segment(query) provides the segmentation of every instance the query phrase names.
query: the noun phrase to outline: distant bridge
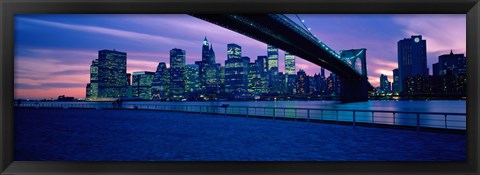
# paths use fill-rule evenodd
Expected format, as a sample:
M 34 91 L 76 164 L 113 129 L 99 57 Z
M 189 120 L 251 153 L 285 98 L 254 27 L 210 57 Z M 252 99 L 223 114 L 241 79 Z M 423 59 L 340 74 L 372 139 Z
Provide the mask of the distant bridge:
M 281 14 L 265 14 L 251 15 L 229 14 L 214 14 L 210 15 L 200 14 L 191 14 L 195 17 L 212 23 L 250 37 L 259 41 L 272 45 L 324 68 L 332 72 L 341 77 L 342 81 L 342 85 L 341 102 L 368 101 L 368 90 L 373 88 L 367 80 L 366 57 L 366 49 L 360 49 L 344 50 L 337 53 L 326 45 L 326 44 L 319 40 L 307 30 L 296 23 L 286 16 Z

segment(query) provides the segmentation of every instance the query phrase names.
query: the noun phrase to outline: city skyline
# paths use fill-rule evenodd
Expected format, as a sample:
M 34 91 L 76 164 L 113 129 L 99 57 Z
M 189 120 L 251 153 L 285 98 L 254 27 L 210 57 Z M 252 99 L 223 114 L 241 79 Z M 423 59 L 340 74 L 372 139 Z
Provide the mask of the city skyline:
M 224 62 L 227 56 L 227 43 L 238 43 L 242 48 L 242 56 L 247 56 L 253 60 L 258 56 L 267 55 L 267 45 L 239 34 L 198 19 L 184 15 L 164 15 L 164 18 L 152 15 L 60 15 L 64 18 L 52 15 L 19 15 L 16 19 L 16 47 L 15 62 L 15 98 L 36 98 L 31 95 L 48 95 L 52 98 L 62 94 L 79 98 L 85 97 L 85 85 L 89 80 L 89 66 L 91 61 L 97 57 L 97 51 L 103 49 L 115 49 L 127 53 L 127 73 L 142 71 L 155 71 L 159 62 L 170 63 L 168 51 L 153 52 L 153 50 L 178 48 L 186 51 L 186 64 L 191 64 L 202 60 L 202 38 L 207 37 L 215 50 L 217 62 L 224 66 Z M 307 26 L 311 27 L 312 33 L 336 51 L 354 48 L 368 48 L 367 63 L 369 79 L 373 86 L 378 86 L 378 78 L 381 73 L 387 75 L 390 82 L 393 82 L 392 75 L 392 70 L 397 67 L 396 42 L 411 35 L 421 35 L 427 40 L 427 65 L 431 72 L 431 65 L 436 62 L 438 56 L 446 54 L 452 50 L 456 53 L 465 53 L 465 42 L 461 44 L 465 39 L 465 30 L 460 30 L 465 27 L 465 16 L 457 15 L 434 15 L 437 23 L 425 21 L 424 17 L 433 15 L 391 15 L 366 15 L 367 21 L 371 23 L 386 24 L 385 18 L 391 17 L 395 21 L 402 21 L 409 27 L 403 28 L 404 35 L 400 32 L 392 35 L 387 35 L 395 32 L 386 29 L 383 33 L 377 33 L 379 37 L 368 40 L 354 41 L 365 36 L 351 37 L 355 32 L 345 34 L 345 38 L 332 34 L 322 34 L 332 32 L 332 29 L 321 29 L 329 26 L 321 26 L 318 20 L 327 19 L 342 18 L 342 15 L 301 15 L 305 19 Z M 162 34 L 167 35 L 171 34 L 171 38 L 154 35 L 155 31 L 143 33 L 136 28 L 131 31 L 114 29 L 116 27 L 120 29 L 117 19 L 122 22 L 136 23 L 140 26 L 142 21 L 136 21 L 132 19 L 139 18 L 149 21 L 162 20 L 166 23 L 180 25 L 191 30 L 187 32 L 179 28 L 177 32 L 182 33 L 186 36 L 176 34 L 171 30 L 164 30 Z M 53 37 L 51 43 L 41 42 L 43 37 L 52 37 L 54 33 L 46 32 L 46 36 L 35 35 L 35 26 L 40 26 L 65 31 L 61 34 L 71 37 Z M 320 72 L 320 67 L 296 57 L 296 72 L 302 68 L 309 76 Z M 284 73 L 284 52 L 279 49 L 278 56 L 279 71 Z M 95 49 L 91 48 L 87 50 L 84 48 L 74 49 L 85 40 L 97 42 L 88 44 L 84 43 L 81 47 L 101 47 L 96 45 L 108 45 L 116 48 L 103 47 Z M 434 31 L 421 31 L 434 28 L 447 28 L 443 33 L 444 37 L 434 37 L 439 33 Z M 343 15 L 344 21 L 355 19 L 365 22 L 365 19 L 350 15 Z M 396 37 L 392 43 L 374 42 L 378 39 Z M 152 43 L 139 46 L 146 51 L 131 52 L 142 42 Z M 91 23 L 90 25 L 69 24 L 64 20 L 75 21 L 80 24 Z M 158 25 L 147 28 L 143 32 L 164 27 Z M 452 24 L 448 20 L 458 23 L 453 29 L 444 23 Z M 110 28 L 101 27 L 105 21 L 110 21 Z M 199 38 L 193 38 L 193 32 L 197 37 L 203 34 L 195 30 L 204 31 L 205 35 Z M 378 58 L 381 54 L 391 55 L 387 59 Z M 373 30 L 368 27 L 361 27 L 357 30 Z M 129 45 L 128 49 L 123 49 L 117 45 Z M 204 24 L 210 30 L 214 30 L 216 34 L 203 28 Z M 177 23 L 178 18 L 189 24 Z M 115 43 L 115 39 L 130 42 Z M 392 49 L 385 49 L 385 45 L 391 45 Z M 97 20 L 87 22 L 91 17 Z M 201 26 L 193 25 L 189 22 L 197 23 Z M 349 42 L 345 42 L 348 37 L 352 38 Z M 63 48 L 54 48 L 61 44 Z M 382 45 L 379 49 L 373 45 Z M 105 36 L 97 39 L 96 35 Z M 27 74 L 32 72 L 38 72 L 38 74 Z M 420 29 L 409 29 L 413 26 Z M 453 36 L 463 34 L 463 37 Z M 74 35 L 81 32 L 81 36 Z M 80 42 L 71 42 L 76 39 Z M 164 43 L 156 46 L 155 43 Z M 366 38 L 370 35 L 367 31 Z M 38 45 L 45 47 L 40 49 Z M 317 19 L 317 23 L 312 24 Z M 338 26 L 343 26 L 337 22 Z M 440 44 L 445 42 L 450 44 Z

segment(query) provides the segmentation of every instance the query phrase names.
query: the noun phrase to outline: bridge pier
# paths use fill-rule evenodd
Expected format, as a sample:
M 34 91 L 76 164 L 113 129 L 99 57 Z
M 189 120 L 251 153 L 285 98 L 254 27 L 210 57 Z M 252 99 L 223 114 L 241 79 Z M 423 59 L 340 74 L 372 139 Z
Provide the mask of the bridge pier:
M 341 92 L 340 99 L 342 103 L 359 102 L 364 101 L 368 101 L 368 95 L 369 85 L 368 81 L 366 77 L 364 77 L 360 79 L 342 79 L 341 83 Z

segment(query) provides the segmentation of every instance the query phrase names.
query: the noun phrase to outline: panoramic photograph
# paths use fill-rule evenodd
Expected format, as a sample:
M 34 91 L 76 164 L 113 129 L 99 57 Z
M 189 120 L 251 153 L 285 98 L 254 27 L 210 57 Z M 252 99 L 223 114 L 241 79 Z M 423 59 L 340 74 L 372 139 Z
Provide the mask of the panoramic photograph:
M 15 161 L 466 161 L 466 16 L 462 14 L 400 14 L 213 14 L 24 14 L 15 16 L 14 97 Z

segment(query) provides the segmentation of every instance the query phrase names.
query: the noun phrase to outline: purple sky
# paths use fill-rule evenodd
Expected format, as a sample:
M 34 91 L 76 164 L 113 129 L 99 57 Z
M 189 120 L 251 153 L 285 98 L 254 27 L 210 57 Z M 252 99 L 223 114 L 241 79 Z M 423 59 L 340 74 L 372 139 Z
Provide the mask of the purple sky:
M 127 52 L 127 71 L 154 71 L 159 61 L 169 63 L 169 50 L 173 48 L 180 48 L 186 50 L 187 64 L 192 64 L 196 61 L 201 60 L 201 45 L 205 35 L 216 51 L 216 61 L 224 65 L 228 43 L 236 43 L 242 46 L 242 55 L 250 57 L 252 62 L 258 55 L 266 55 L 266 44 L 199 19 L 186 15 L 16 15 L 15 20 L 15 98 L 55 98 L 63 94 L 80 98 L 85 97 L 85 87 L 89 80 L 89 67 L 92 60 L 97 58 L 98 50 L 111 49 Z M 378 86 L 380 74 L 386 74 L 392 82 L 392 70 L 397 67 L 397 41 L 415 35 L 422 35 L 427 41 L 427 62 L 430 69 L 432 64 L 437 62 L 439 55 L 448 54 L 452 48 L 454 53 L 465 53 L 466 47 L 466 20 L 465 15 L 309 15 L 303 14 L 299 17 L 305 20 L 305 23 L 317 37 L 336 51 L 359 48 L 367 48 L 367 65 L 369 80 L 374 86 Z M 296 57 L 296 70 L 303 69 L 310 75 L 320 72 L 320 67 Z M 284 72 L 284 51 L 279 51 L 279 70 Z M 289 15 L 294 21 L 299 22 L 293 15 Z

